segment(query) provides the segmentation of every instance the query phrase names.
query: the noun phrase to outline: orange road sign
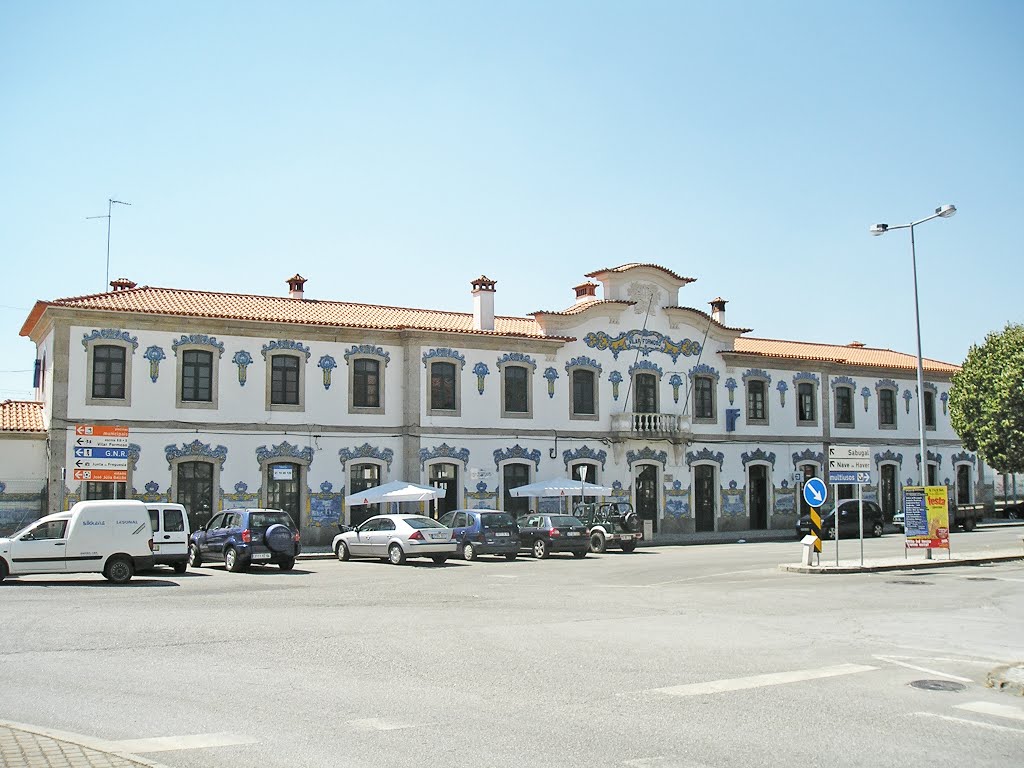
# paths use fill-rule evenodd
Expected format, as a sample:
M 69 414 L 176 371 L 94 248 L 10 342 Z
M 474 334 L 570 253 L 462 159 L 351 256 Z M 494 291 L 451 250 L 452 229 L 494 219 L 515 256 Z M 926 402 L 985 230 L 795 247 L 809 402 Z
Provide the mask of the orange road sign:
M 75 469 L 73 472 L 73 479 L 77 481 L 100 482 L 127 482 L 127 470 L 99 470 Z
M 81 436 L 110 437 L 129 437 L 129 427 L 118 425 L 103 425 L 79 424 L 75 426 L 75 434 Z

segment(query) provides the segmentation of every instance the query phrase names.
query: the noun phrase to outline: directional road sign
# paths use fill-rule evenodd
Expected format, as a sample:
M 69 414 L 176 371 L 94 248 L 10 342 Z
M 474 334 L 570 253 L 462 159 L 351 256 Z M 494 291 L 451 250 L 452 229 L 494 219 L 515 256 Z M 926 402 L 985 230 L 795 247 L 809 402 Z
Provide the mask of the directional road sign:
M 73 479 L 77 481 L 106 482 L 127 482 L 127 470 L 105 470 L 73 469 Z
M 829 446 L 829 472 L 870 472 L 872 467 L 870 447 L 866 446 Z
M 865 485 L 871 483 L 871 472 L 865 472 L 838 470 L 829 470 L 829 482 L 833 484 L 854 484 Z
M 127 448 L 129 444 L 127 437 L 86 437 L 76 436 L 73 441 L 74 447 L 112 447 Z
M 74 458 L 97 459 L 118 459 L 126 461 L 129 457 L 129 452 L 127 448 L 113 447 L 75 447 L 74 452 Z
M 823 481 L 818 478 L 810 478 L 805 483 L 803 489 L 803 494 L 805 502 L 812 507 L 819 507 L 823 505 L 827 497 L 827 489 Z
M 113 437 L 126 438 L 130 435 L 128 427 L 120 425 L 103 425 L 79 424 L 75 426 L 75 432 L 76 436 L 92 437 Z
M 127 462 L 123 460 L 113 459 L 80 459 L 73 459 L 73 468 L 78 469 L 111 470 L 127 470 Z

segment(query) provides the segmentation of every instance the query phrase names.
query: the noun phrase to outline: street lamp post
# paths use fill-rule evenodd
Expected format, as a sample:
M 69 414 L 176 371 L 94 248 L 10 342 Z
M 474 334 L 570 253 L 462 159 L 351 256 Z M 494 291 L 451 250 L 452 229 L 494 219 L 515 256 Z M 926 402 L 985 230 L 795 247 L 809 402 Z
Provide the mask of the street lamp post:
M 892 230 L 910 228 L 914 287 L 914 301 L 917 347 L 917 380 L 919 415 L 920 449 L 921 458 L 920 465 L 921 487 L 927 486 L 927 448 L 925 414 L 925 397 L 918 292 L 914 228 L 918 225 L 936 218 L 949 218 L 956 213 L 955 205 L 944 205 L 935 209 L 934 214 L 908 224 L 900 225 L 875 224 L 868 229 L 872 235 L 878 236 Z

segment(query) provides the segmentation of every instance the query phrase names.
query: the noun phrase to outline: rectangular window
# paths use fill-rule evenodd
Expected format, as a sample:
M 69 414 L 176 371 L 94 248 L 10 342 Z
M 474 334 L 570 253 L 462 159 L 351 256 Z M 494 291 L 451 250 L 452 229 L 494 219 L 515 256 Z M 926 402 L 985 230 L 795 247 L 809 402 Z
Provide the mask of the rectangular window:
M 813 423 L 818 419 L 816 418 L 815 388 L 813 384 L 808 382 L 803 382 L 798 384 L 797 390 L 798 422 Z
M 199 350 L 187 350 L 183 353 L 182 364 L 181 401 L 196 402 L 212 402 L 212 382 L 213 356 L 211 352 Z
M 694 416 L 698 419 L 714 419 L 715 415 L 714 410 L 714 404 L 713 381 L 711 377 L 705 376 L 696 376 L 694 379 Z
M 835 394 L 835 406 L 836 410 L 835 421 L 837 425 L 853 425 L 853 392 L 852 388 L 844 386 L 836 387 Z
M 896 392 L 891 389 L 882 389 L 878 391 L 879 403 L 879 423 L 881 427 L 896 427 Z
M 353 406 L 364 408 L 380 408 L 379 372 L 380 364 L 378 360 L 374 360 L 362 358 L 358 358 L 354 361 L 353 374 Z
M 512 366 L 506 365 L 503 371 L 504 379 L 504 410 L 509 413 L 528 413 L 528 372 L 526 368 L 519 366 Z
M 430 394 L 430 410 L 456 410 L 455 364 L 446 362 L 436 362 L 431 365 Z
M 271 403 L 277 405 L 299 405 L 299 359 L 292 355 L 273 355 L 272 360 Z
M 933 392 L 926 390 L 925 393 L 924 405 L 925 409 L 925 424 L 928 429 L 936 429 L 935 396 Z
M 747 385 L 748 406 L 747 417 L 748 421 L 767 421 L 766 408 L 766 382 L 762 380 L 750 380 Z
M 85 487 L 84 500 L 101 500 L 126 499 L 126 483 L 122 482 L 92 482 L 90 481 L 85 483 Z
M 658 408 L 657 399 L 657 378 L 652 374 L 636 374 L 634 381 L 635 390 L 634 411 L 640 413 L 656 413 Z
M 92 397 L 106 399 L 125 399 L 125 361 L 126 351 L 124 347 L 111 345 L 96 345 L 93 349 Z
M 572 393 L 573 397 L 572 412 L 576 415 L 595 415 L 595 372 L 588 370 L 577 369 L 572 372 Z

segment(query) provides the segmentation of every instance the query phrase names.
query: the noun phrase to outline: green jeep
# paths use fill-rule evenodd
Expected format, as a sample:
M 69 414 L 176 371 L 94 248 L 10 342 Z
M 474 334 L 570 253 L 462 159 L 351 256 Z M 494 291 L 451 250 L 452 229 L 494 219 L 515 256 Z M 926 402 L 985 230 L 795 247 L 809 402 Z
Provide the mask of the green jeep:
M 596 553 L 603 553 L 608 547 L 617 546 L 624 552 L 632 552 L 643 538 L 642 521 L 629 502 L 620 501 L 596 503 L 577 503 L 573 509 L 573 515 L 582 521 L 590 531 L 590 551 Z

